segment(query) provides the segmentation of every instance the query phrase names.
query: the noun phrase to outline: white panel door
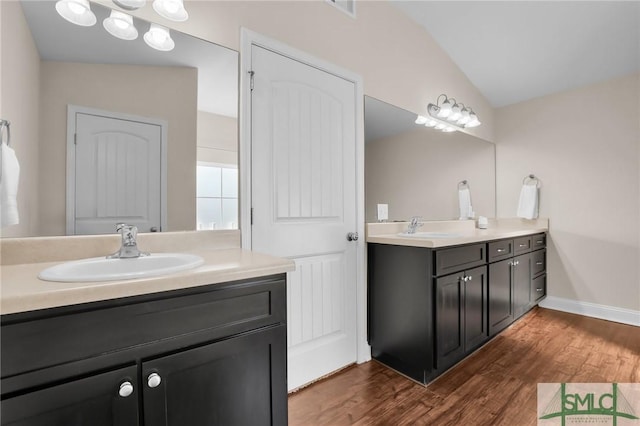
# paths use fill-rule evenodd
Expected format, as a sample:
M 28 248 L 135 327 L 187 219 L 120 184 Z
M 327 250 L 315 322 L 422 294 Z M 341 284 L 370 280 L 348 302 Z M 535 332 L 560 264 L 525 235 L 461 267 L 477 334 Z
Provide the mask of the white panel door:
M 161 218 L 161 126 L 157 125 L 90 114 L 76 113 L 75 171 L 75 234 L 95 234 L 114 233 L 116 223 L 122 222 L 137 226 L 140 232 L 148 232 L 154 229 L 160 230 Z
M 356 361 L 356 243 L 347 241 L 347 234 L 356 230 L 356 174 L 355 83 L 257 46 L 252 46 L 252 69 L 254 73 L 254 87 L 251 100 L 252 132 L 252 205 L 253 211 L 252 250 L 294 259 L 297 270 L 288 276 L 288 375 L 289 389 L 294 389 Z

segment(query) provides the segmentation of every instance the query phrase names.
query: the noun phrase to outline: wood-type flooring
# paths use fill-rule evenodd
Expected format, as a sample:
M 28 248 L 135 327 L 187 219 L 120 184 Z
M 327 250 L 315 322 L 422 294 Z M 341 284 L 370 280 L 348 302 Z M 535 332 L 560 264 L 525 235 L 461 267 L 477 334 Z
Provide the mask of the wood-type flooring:
M 640 328 L 541 308 L 535 308 L 469 357 L 425 387 L 416 383 L 375 361 L 353 366 L 289 395 L 289 422 L 290 426 L 305 425 L 459 425 L 463 426 L 492 425 L 525 426 L 537 424 L 537 383 L 599 382 L 634 383 L 640 382 Z

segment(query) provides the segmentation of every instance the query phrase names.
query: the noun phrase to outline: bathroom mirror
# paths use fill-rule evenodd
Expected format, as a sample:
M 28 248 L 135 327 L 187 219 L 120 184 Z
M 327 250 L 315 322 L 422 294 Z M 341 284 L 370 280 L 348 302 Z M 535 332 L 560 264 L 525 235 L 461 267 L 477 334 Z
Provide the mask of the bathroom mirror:
M 39 82 L 40 110 L 35 125 L 39 125 L 38 152 L 38 235 L 67 235 L 68 154 L 68 104 L 128 117 L 144 117 L 166 123 L 166 180 L 164 197 L 165 219 L 163 231 L 206 229 L 232 229 L 238 227 L 237 119 L 238 101 L 238 52 L 173 30 L 171 36 L 176 45 L 172 51 L 153 50 L 142 39 L 151 26 L 149 22 L 133 17 L 138 34 L 137 40 L 127 41 L 111 36 L 103 27 L 103 20 L 110 15 L 112 9 L 92 2 L 91 7 L 97 18 L 97 23 L 90 27 L 75 26 L 57 14 L 54 1 L 22 1 L 22 9 L 35 46 L 35 52 L 39 57 Z M 23 170 L 34 169 L 23 163 Z M 123 183 L 108 182 L 106 186 Z
M 465 179 L 470 189 L 473 209 L 476 215 L 496 217 L 495 144 L 461 132 L 446 133 L 420 125 L 415 124 L 416 114 L 365 95 L 365 218 L 367 222 L 377 222 L 377 204 L 388 204 L 389 221 L 406 220 L 413 216 L 420 216 L 425 220 L 450 220 L 459 218 L 458 197 L 458 184 Z

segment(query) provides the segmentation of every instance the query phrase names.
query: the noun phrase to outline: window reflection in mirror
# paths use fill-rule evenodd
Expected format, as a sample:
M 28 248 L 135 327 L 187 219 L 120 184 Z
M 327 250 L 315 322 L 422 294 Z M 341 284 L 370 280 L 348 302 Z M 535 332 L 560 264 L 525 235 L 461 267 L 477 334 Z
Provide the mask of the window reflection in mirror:
M 197 171 L 197 196 L 196 201 L 197 209 L 197 230 L 237 229 L 238 221 L 238 172 L 236 167 L 225 165 L 219 165 L 214 163 L 198 162 Z

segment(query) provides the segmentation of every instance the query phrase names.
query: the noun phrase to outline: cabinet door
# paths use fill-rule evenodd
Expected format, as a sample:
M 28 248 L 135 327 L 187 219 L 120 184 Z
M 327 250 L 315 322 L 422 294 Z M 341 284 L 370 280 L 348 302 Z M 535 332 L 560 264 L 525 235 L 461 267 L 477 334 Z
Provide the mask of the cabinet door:
M 487 268 L 484 266 L 465 272 L 465 278 L 463 282 L 464 324 L 464 342 L 465 352 L 468 353 L 487 340 L 489 336 L 487 323 Z
M 511 276 L 512 260 L 508 259 L 489 265 L 489 288 L 488 292 L 489 298 L 489 330 L 491 335 L 494 335 L 512 323 L 514 319 L 513 308 L 513 291 L 511 283 Z
M 146 426 L 170 426 L 256 425 L 287 425 L 286 332 L 284 326 L 278 326 L 188 350 L 164 357 L 143 362 L 144 416 Z
M 516 319 L 524 314 L 528 310 L 531 305 L 530 301 L 531 291 L 531 254 L 525 254 L 514 258 L 513 275 L 514 301 L 514 319 Z
M 463 320 L 462 298 L 463 296 L 462 289 L 463 279 L 463 274 L 456 274 L 436 279 L 436 368 L 443 371 L 463 357 L 464 353 Z
M 125 368 L 95 375 L 3 400 L 1 404 L 2 420 L 2 425 L 21 426 L 129 426 L 138 425 L 138 407 L 137 370 L 135 366 Z M 124 397 L 119 395 L 121 387 L 125 382 L 131 383 L 131 393 Z

